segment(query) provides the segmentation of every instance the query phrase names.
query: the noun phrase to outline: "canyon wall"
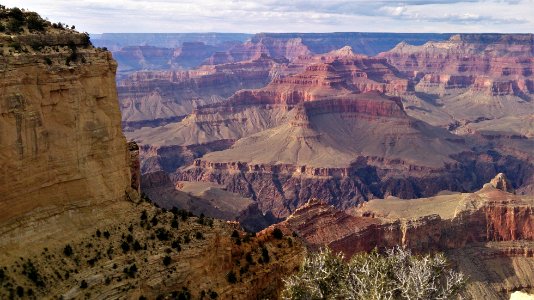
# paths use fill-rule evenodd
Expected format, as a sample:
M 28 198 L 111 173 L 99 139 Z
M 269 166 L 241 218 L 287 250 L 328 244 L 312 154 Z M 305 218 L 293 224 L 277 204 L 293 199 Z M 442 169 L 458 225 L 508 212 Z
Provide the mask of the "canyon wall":
M 0 71 L 2 75 L 0 81 L 0 196 L 0 248 L 14 242 L 20 247 L 37 239 L 43 240 L 51 235 L 67 233 L 87 226 L 103 217 L 103 212 L 85 213 L 97 208 L 110 207 L 125 202 L 127 191 L 133 199 L 136 194 L 131 186 L 130 157 L 125 138 L 122 134 L 115 82 L 116 63 L 109 52 L 93 48 L 86 35 L 63 29 L 51 29 L 43 34 L 22 33 L 12 37 L 0 34 L 4 46 L 0 50 Z M 6 45 L 6 39 L 18 44 L 17 49 Z
M 445 252 L 455 267 L 469 276 L 467 294 L 476 299 L 503 299 L 516 290 L 531 290 L 534 286 L 532 279 L 534 262 L 534 198 L 518 196 L 505 192 L 507 181 L 500 173 L 495 179 L 475 193 L 460 193 L 444 195 L 423 199 L 401 200 L 393 198 L 372 200 L 358 207 L 343 211 L 338 210 L 320 201 L 311 201 L 302 207 L 280 224 L 274 225 L 288 233 L 292 232 L 300 237 L 312 248 L 318 248 L 327 245 L 335 251 L 340 251 L 349 257 L 358 252 L 402 246 L 419 253 Z
M 156 127 L 179 121 L 196 108 L 203 105 L 220 102 L 240 89 L 264 87 L 271 79 L 271 71 L 279 64 L 274 60 L 264 56 L 255 60 L 244 62 L 213 66 L 204 66 L 195 70 L 183 71 L 146 71 L 133 73 L 118 82 L 118 90 L 124 129 L 130 131 L 144 127 Z
M 534 84 L 533 70 L 534 66 L 533 34 L 458 34 L 445 41 L 432 41 L 417 46 L 402 42 L 389 51 L 379 54 L 380 57 L 387 58 L 390 63 L 413 81 L 416 99 L 407 96 L 406 105 L 410 110 L 411 115 L 440 126 L 450 125 L 453 130 L 466 124 L 505 117 L 533 114 Z

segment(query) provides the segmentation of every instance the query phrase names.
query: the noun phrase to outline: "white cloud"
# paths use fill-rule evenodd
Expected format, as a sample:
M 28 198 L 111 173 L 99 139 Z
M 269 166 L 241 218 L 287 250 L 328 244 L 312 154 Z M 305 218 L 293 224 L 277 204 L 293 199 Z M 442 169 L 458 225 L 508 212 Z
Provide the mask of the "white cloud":
M 80 30 L 93 33 L 106 32 L 204 32 L 208 31 L 227 32 L 312 32 L 357 31 L 428 32 L 534 32 L 534 0 L 407 0 L 403 1 L 389 0 L 374 1 L 352 0 L 217 0 L 90 0 L 27 0 L 21 5 L 19 0 L 4 0 L 3 4 L 9 6 L 21 6 L 38 12 L 52 21 L 73 24 Z

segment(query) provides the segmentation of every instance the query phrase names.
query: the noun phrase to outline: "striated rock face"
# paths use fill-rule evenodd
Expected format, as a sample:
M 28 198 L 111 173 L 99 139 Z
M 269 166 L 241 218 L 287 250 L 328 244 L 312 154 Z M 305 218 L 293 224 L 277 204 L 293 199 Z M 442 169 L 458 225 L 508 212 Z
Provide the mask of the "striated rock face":
M 349 46 L 326 54 L 301 56 L 292 62 L 277 68 L 270 84 L 260 89 L 238 91 L 226 101 L 202 106 L 181 122 L 158 128 L 135 130 L 131 135 L 143 145 L 144 155 L 143 173 L 162 170 L 171 173 L 171 181 L 206 181 L 224 185 L 230 191 L 257 201 L 257 207 L 263 214 L 272 213 L 275 218 L 285 218 L 298 207 L 313 198 L 319 198 L 339 208 L 346 208 L 370 199 L 393 195 L 404 198 L 433 196 L 441 190 L 472 191 L 477 189 L 499 172 L 512 176 L 515 187 L 528 192 L 534 169 L 529 155 L 499 148 L 499 153 L 493 150 L 495 143 L 488 138 L 460 137 L 410 117 L 404 109 L 404 96 L 413 94 L 413 85 L 383 58 L 371 58 L 355 54 Z
M 207 63 L 224 63 L 250 59 L 263 53 L 274 57 L 285 58 L 292 61 L 304 55 L 326 53 L 347 46 L 353 48 L 355 52 L 370 55 L 375 55 L 381 52 L 389 50 L 402 41 L 406 41 L 417 45 L 422 44 L 430 40 L 443 40 L 449 38 L 451 34 L 438 34 L 370 33 L 348 32 L 346 33 L 261 33 L 253 35 L 249 40 L 241 45 L 238 45 L 224 52 L 218 52 L 211 56 Z
M 118 90 L 123 118 L 123 125 L 125 130 L 129 131 L 146 126 L 152 127 L 165 125 L 166 123 L 179 121 L 186 115 L 192 112 L 194 108 L 206 104 L 218 102 L 231 95 L 239 89 L 261 87 L 267 84 L 270 79 L 272 69 L 277 65 L 276 61 L 266 57 L 261 57 L 256 60 L 232 64 L 212 66 L 205 66 L 198 69 L 187 71 L 147 71 L 134 73 L 118 82 Z
M 2 195 L 0 220 L 1 224 L 16 222 L 18 218 L 34 210 L 51 210 L 49 214 L 62 211 L 65 206 L 71 207 L 93 205 L 122 200 L 130 179 L 126 143 L 120 127 L 120 113 L 118 109 L 114 77 L 116 66 L 109 53 L 88 48 L 78 50 L 78 55 L 83 56 L 86 63 L 74 62 L 67 66 L 64 62 L 68 54 L 16 54 L 2 57 L 2 91 L 0 99 L 0 151 L 1 167 L 0 190 Z M 45 56 L 53 60 L 51 65 L 45 64 Z
M 367 93 L 331 99 L 305 102 L 291 110 L 292 118 L 283 124 L 238 140 L 230 149 L 206 154 L 191 166 L 179 169 L 174 178 L 178 180 L 197 181 L 212 181 L 226 186 L 228 190 L 255 199 L 264 214 L 269 212 L 278 218 L 287 217 L 292 211 L 312 198 L 320 198 L 338 207 L 348 207 L 371 198 L 395 195 L 407 198 L 436 193 L 445 186 L 451 190 L 472 188 L 462 169 L 462 164 L 450 156 L 467 150 L 464 140 L 459 140 L 444 130 L 432 127 L 406 116 L 398 99 L 384 97 L 377 93 Z
M 401 43 L 391 50 L 378 55 L 387 58 L 389 62 L 413 80 L 418 101 L 408 101 L 413 108 L 412 115 L 442 125 L 447 122 L 460 124 L 482 119 L 492 119 L 533 113 L 534 82 L 533 71 L 534 66 L 532 34 L 481 34 L 475 35 L 461 34 L 453 36 L 446 41 L 429 42 L 420 46 L 413 46 L 406 43 Z M 435 120 L 440 113 L 448 114 L 452 119 Z M 425 114 L 431 110 L 434 114 Z
M 108 223 L 107 219 L 123 207 L 130 205 L 126 199 L 137 200 L 138 179 L 131 178 L 130 165 L 134 166 L 135 155 L 131 157 L 121 128 L 115 81 L 116 63 L 109 52 L 92 47 L 87 35 L 59 27 L 53 27 L 34 13 L 25 11 L 21 13 L 24 21 L 32 15 L 43 28 L 30 31 L 23 20 L 19 32 L 0 33 L 0 133 L 0 232 L 0 261 L 11 255 L 19 256 L 30 251 L 42 242 L 65 238 L 93 227 L 95 223 Z M 7 9 L 2 7 L 0 22 L 4 24 Z
M 517 264 L 528 266 L 534 266 L 534 198 L 515 196 L 488 185 L 474 194 L 457 194 L 443 195 L 425 199 L 402 200 L 396 199 L 372 200 L 357 208 L 346 211 L 340 211 L 319 201 L 312 201 L 300 208 L 277 227 L 284 228 L 286 232 L 295 232 L 312 247 L 320 247 L 327 245 L 350 256 L 357 252 L 371 250 L 376 247 L 381 248 L 389 248 L 400 245 L 418 252 L 444 251 L 454 261 L 458 268 L 470 277 L 469 294 L 476 299 L 500 299 L 511 291 L 519 289 L 531 289 L 534 285 L 532 269 L 517 268 Z
M 300 56 L 311 55 L 311 51 L 302 43 L 302 39 L 298 38 L 282 39 L 273 38 L 266 36 L 264 37 L 254 38 L 242 44 L 236 45 L 225 52 L 217 52 L 204 62 L 207 64 L 236 62 L 256 59 L 264 55 L 279 59 L 287 59 L 292 60 Z

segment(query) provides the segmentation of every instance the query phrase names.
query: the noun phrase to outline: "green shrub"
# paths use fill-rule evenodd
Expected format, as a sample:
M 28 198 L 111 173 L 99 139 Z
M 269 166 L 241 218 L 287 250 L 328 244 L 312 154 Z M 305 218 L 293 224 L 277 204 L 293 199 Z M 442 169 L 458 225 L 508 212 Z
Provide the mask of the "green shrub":
M 262 259 L 263 263 L 269 263 L 270 259 L 268 250 L 266 249 L 268 248 L 262 247 L 261 249 L 262 255 Z
M 24 288 L 20 286 L 17 286 L 16 291 L 18 297 L 21 298 L 24 296 Z
M 177 252 L 181 251 L 181 246 L 179 241 L 177 240 L 176 240 L 172 242 L 171 247 L 177 251 L 179 251 Z
M 22 45 L 18 42 L 11 42 L 8 46 L 19 52 L 22 51 Z
M 13 18 L 9 20 L 7 24 L 7 28 L 10 33 L 12 33 L 16 34 L 22 32 L 23 28 L 22 29 L 23 23 L 23 22 L 19 20 Z
M 27 25 L 29 30 L 32 31 L 44 31 L 45 29 L 45 23 L 43 19 L 36 13 L 30 13 L 26 18 Z
M 141 245 L 140 245 L 139 241 L 135 240 L 135 242 L 133 244 L 133 250 L 137 252 L 138 251 L 142 249 Z
M 336 255 L 328 249 L 315 253 L 310 254 L 304 261 L 298 273 L 285 280 L 285 288 L 282 293 L 282 299 L 435 299 L 458 299 L 465 286 L 465 279 L 463 275 L 448 269 L 445 257 L 441 253 L 434 256 L 427 255 L 422 257 L 411 255 L 410 251 L 400 248 L 396 248 L 381 254 L 376 250 L 370 253 L 356 254 L 350 261 L 346 262 L 341 255 Z
M 169 231 L 163 228 L 158 228 L 156 231 L 156 237 L 161 241 L 168 241 L 170 236 L 170 235 Z
M 16 20 L 23 22 L 24 20 L 24 14 L 21 9 L 18 8 L 18 7 L 14 7 L 10 9 L 9 16 L 10 17 Z
M 250 264 L 253 264 L 253 262 L 254 264 L 252 255 L 249 251 L 245 256 L 246 261 Z
M 69 257 L 73 254 L 73 250 L 71 246 L 69 245 L 71 244 L 67 244 L 64 248 L 63 252 L 65 256 Z
M 125 274 L 126 273 L 128 277 L 134 278 L 138 270 L 136 264 L 134 264 L 129 267 L 125 267 L 123 270 Z
M 121 248 L 125 254 L 126 253 L 130 250 L 130 248 L 129 244 L 125 241 L 124 240 L 121 244 Z
M 275 228 L 272 233 L 273 237 L 277 239 L 282 239 L 283 237 L 283 233 L 281 229 L 277 228 Z
M 39 273 L 39 272 L 31 260 L 28 260 L 25 264 L 24 262 L 22 274 L 26 276 L 32 282 L 39 287 L 44 287 L 45 285 L 44 281 L 42 277 Z
M 170 256 L 165 256 L 163 259 L 163 264 L 166 266 L 170 265 L 172 261 L 172 260 Z
M 211 299 L 217 299 L 218 297 L 218 296 L 217 292 L 213 291 L 209 291 L 208 293 Z
M 231 271 L 227 273 L 226 278 L 229 283 L 234 284 L 237 282 L 237 278 L 235 272 L 233 271 Z

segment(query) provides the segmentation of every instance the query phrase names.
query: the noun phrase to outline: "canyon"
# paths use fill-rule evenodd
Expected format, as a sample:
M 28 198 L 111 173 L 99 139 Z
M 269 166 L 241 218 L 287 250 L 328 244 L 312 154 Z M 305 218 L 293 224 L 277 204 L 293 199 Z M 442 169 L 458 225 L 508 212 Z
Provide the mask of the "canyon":
M 465 192 L 477 190 L 499 172 L 506 173 L 518 193 L 530 194 L 534 186 L 534 172 L 529 123 L 521 121 L 529 117 L 533 108 L 528 83 L 531 77 L 528 72 L 532 58 L 529 35 L 450 35 L 447 40 L 431 41 L 415 47 L 404 42 L 387 52 L 383 52 L 374 57 L 358 54 L 349 46 L 321 54 L 314 54 L 307 48 L 294 41 L 281 47 L 278 41 L 269 36 L 269 45 L 259 58 L 266 59 L 271 56 L 282 58 L 270 72 L 270 82 L 260 88 L 239 90 L 224 100 L 198 106 L 182 120 L 155 127 L 145 127 L 127 132 L 128 137 L 140 142 L 143 177 L 156 171 L 163 180 L 160 184 L 151 179 L 148 188 L 164 187 L 173 192 L 178 181 L 215 183 L 227 192 L 251 199 L 255 208 L 251 210 L 272 220 L 281 220 L 312 198 L 319 198 L 339 208 L 347 208 L 374 198 L 383 198 L 390 195 L 405 198 L 429 197 L 445 190 Z M 490 82 L 512 81 L 526 89 L 496 94 L 491 86 L 485 88 L 475 83 L 476 76 Z M 447 81 L 432 83 L 433 77 L 454 78 Z M 260 44 L 262 37 L 243 43 L 244 47 L 254 42 Z M 473 104 L 473 115 L 480 111 L 476 118 L 466 116 Z M 472 81 L 452 83 L 459 78 L 471 78 Z M 225 63 L 216 66 L 224 67 L 238 63 Z M 408 59 L 422 60 L 409 64 Z
M 44 20 L 35 13 L 1 7 L 0 12 L 0 89 L 0 256 L 0 298 L 118 298 L 200 298 L 243 299 L 278 298 L 284 286 L 283 279 L 297 270 L 307 253 L 326 246 L 349 257 L 359 252 L 404 247 L 418 254 L 443 252 L 454 267 L 469 277 L 466 296 L 483 299 L 504 299 L 514 292 L 534 292 L 534 227 L 533 34 L 260 33 L 256 34 L 112 34 L 90 35 Z M 21 22 L 17 32 L 3 26 L 14 19 Z

